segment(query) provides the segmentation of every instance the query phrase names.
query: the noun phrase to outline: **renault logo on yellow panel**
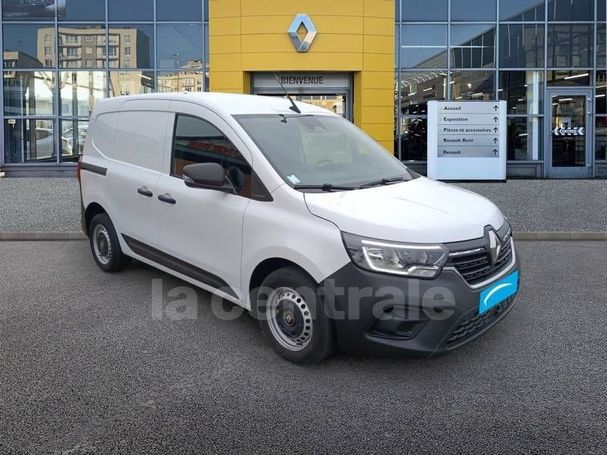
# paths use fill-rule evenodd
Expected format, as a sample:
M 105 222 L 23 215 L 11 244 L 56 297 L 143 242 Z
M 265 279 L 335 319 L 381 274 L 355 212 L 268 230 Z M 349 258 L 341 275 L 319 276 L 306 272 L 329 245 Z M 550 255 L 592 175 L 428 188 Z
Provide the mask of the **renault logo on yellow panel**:
M 290 38 L 297 52 L 305 53 L 309 50 L 315 38 L 317 31 L 315 26 L 311 19 L 307 14 L 300 13 L 295 16 L 288 30 Z

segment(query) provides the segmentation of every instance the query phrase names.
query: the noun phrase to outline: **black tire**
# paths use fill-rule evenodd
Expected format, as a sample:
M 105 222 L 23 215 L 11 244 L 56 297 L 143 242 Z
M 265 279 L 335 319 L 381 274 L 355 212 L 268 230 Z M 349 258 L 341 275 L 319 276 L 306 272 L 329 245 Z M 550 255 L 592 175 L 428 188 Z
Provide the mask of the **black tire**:
M 110 273 L 118 272 L 124 269 L 130 263 L 130 258 L 123 253 L 114 227 L 109 216 L 105 213 L 100 213 L 93 217 L 89 230 L 89 238 L 91 251 L 96 264 L 104 271 Z
M 330 356 L 335 350 L 335 338 L 333 322 L 323 309 L 322 298 L 318 296 L 318 286 L 306 273 L 295 267 L 284 267 L 273 272 L 266 277 L 260 288 L 253 293 L 254 315 L 258 320 L 262 331 L 264 335 L 278 354 L 285 359 L 298 364 L 321 362 Z M 274 310 L 268 310 L 274 301 Z M 293 324 L 290 328 L 288 322 Z M 272 312 L 277 316 L 272 317 Z

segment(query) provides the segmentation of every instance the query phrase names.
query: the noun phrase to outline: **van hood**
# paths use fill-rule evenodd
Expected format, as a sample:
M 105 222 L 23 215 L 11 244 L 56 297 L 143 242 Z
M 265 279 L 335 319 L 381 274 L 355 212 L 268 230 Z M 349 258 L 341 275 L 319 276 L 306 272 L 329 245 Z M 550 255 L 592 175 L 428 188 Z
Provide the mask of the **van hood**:
M 305 201 L 311 213 L 334 223 L 343 231 L 376 239 L 417 243 L 445 243 L 476 239 L 484 236 L 484 226 L 490 225 L 499 230 L 505 220 L 499 209 L 489 200 L 475 193 L 421 177 L 411 181 L 359 190 L 326 193 L 305 193 Z

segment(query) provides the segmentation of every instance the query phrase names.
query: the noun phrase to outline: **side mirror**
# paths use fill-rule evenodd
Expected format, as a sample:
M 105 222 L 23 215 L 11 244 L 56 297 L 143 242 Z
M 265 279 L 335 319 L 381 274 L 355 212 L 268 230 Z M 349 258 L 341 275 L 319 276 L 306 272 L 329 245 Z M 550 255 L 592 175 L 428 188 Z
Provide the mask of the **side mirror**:
M 217 163 L 197 163 L 195 164 L 189 164 L 183 168 L 183 177 L 184 183 L 188 186 L 193 187 L 222 190 L 226 190 L 227 179 L 226 178 L 223 166 Z

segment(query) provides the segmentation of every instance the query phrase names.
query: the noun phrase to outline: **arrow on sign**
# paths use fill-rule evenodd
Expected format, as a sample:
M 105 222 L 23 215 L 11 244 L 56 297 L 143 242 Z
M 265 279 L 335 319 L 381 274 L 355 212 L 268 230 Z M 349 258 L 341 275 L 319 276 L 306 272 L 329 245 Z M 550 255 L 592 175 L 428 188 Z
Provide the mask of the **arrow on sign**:
M 496 133 L 500 130 L 496 127 L 493 128 L 495 129 L 493 129 L 495 133 Z
M 493 150 L 494 155 L 498 155 L 498 150 L 496 149 Z
M 495 118 L 494 116 L 494 122 L 497 122 L 499 119 L 500 118 L 496 116 Z
M 585 127 L 571 127 L 567 128 L 561 127 L 557 127 L 553 130 L 553 134 L 556 136 L 565 136 L 565 135 L 569 136 L 573 135 L 574 136 L 584 136 L 584 133 Z
M 495 144 L 496 144 L 500 141 L 496 138 L 495 137 L 493 141 L 494 143 Z
M 496 112 L 500 109 L 499 108 L 496 104 L 494 107 L 494 111 Z

